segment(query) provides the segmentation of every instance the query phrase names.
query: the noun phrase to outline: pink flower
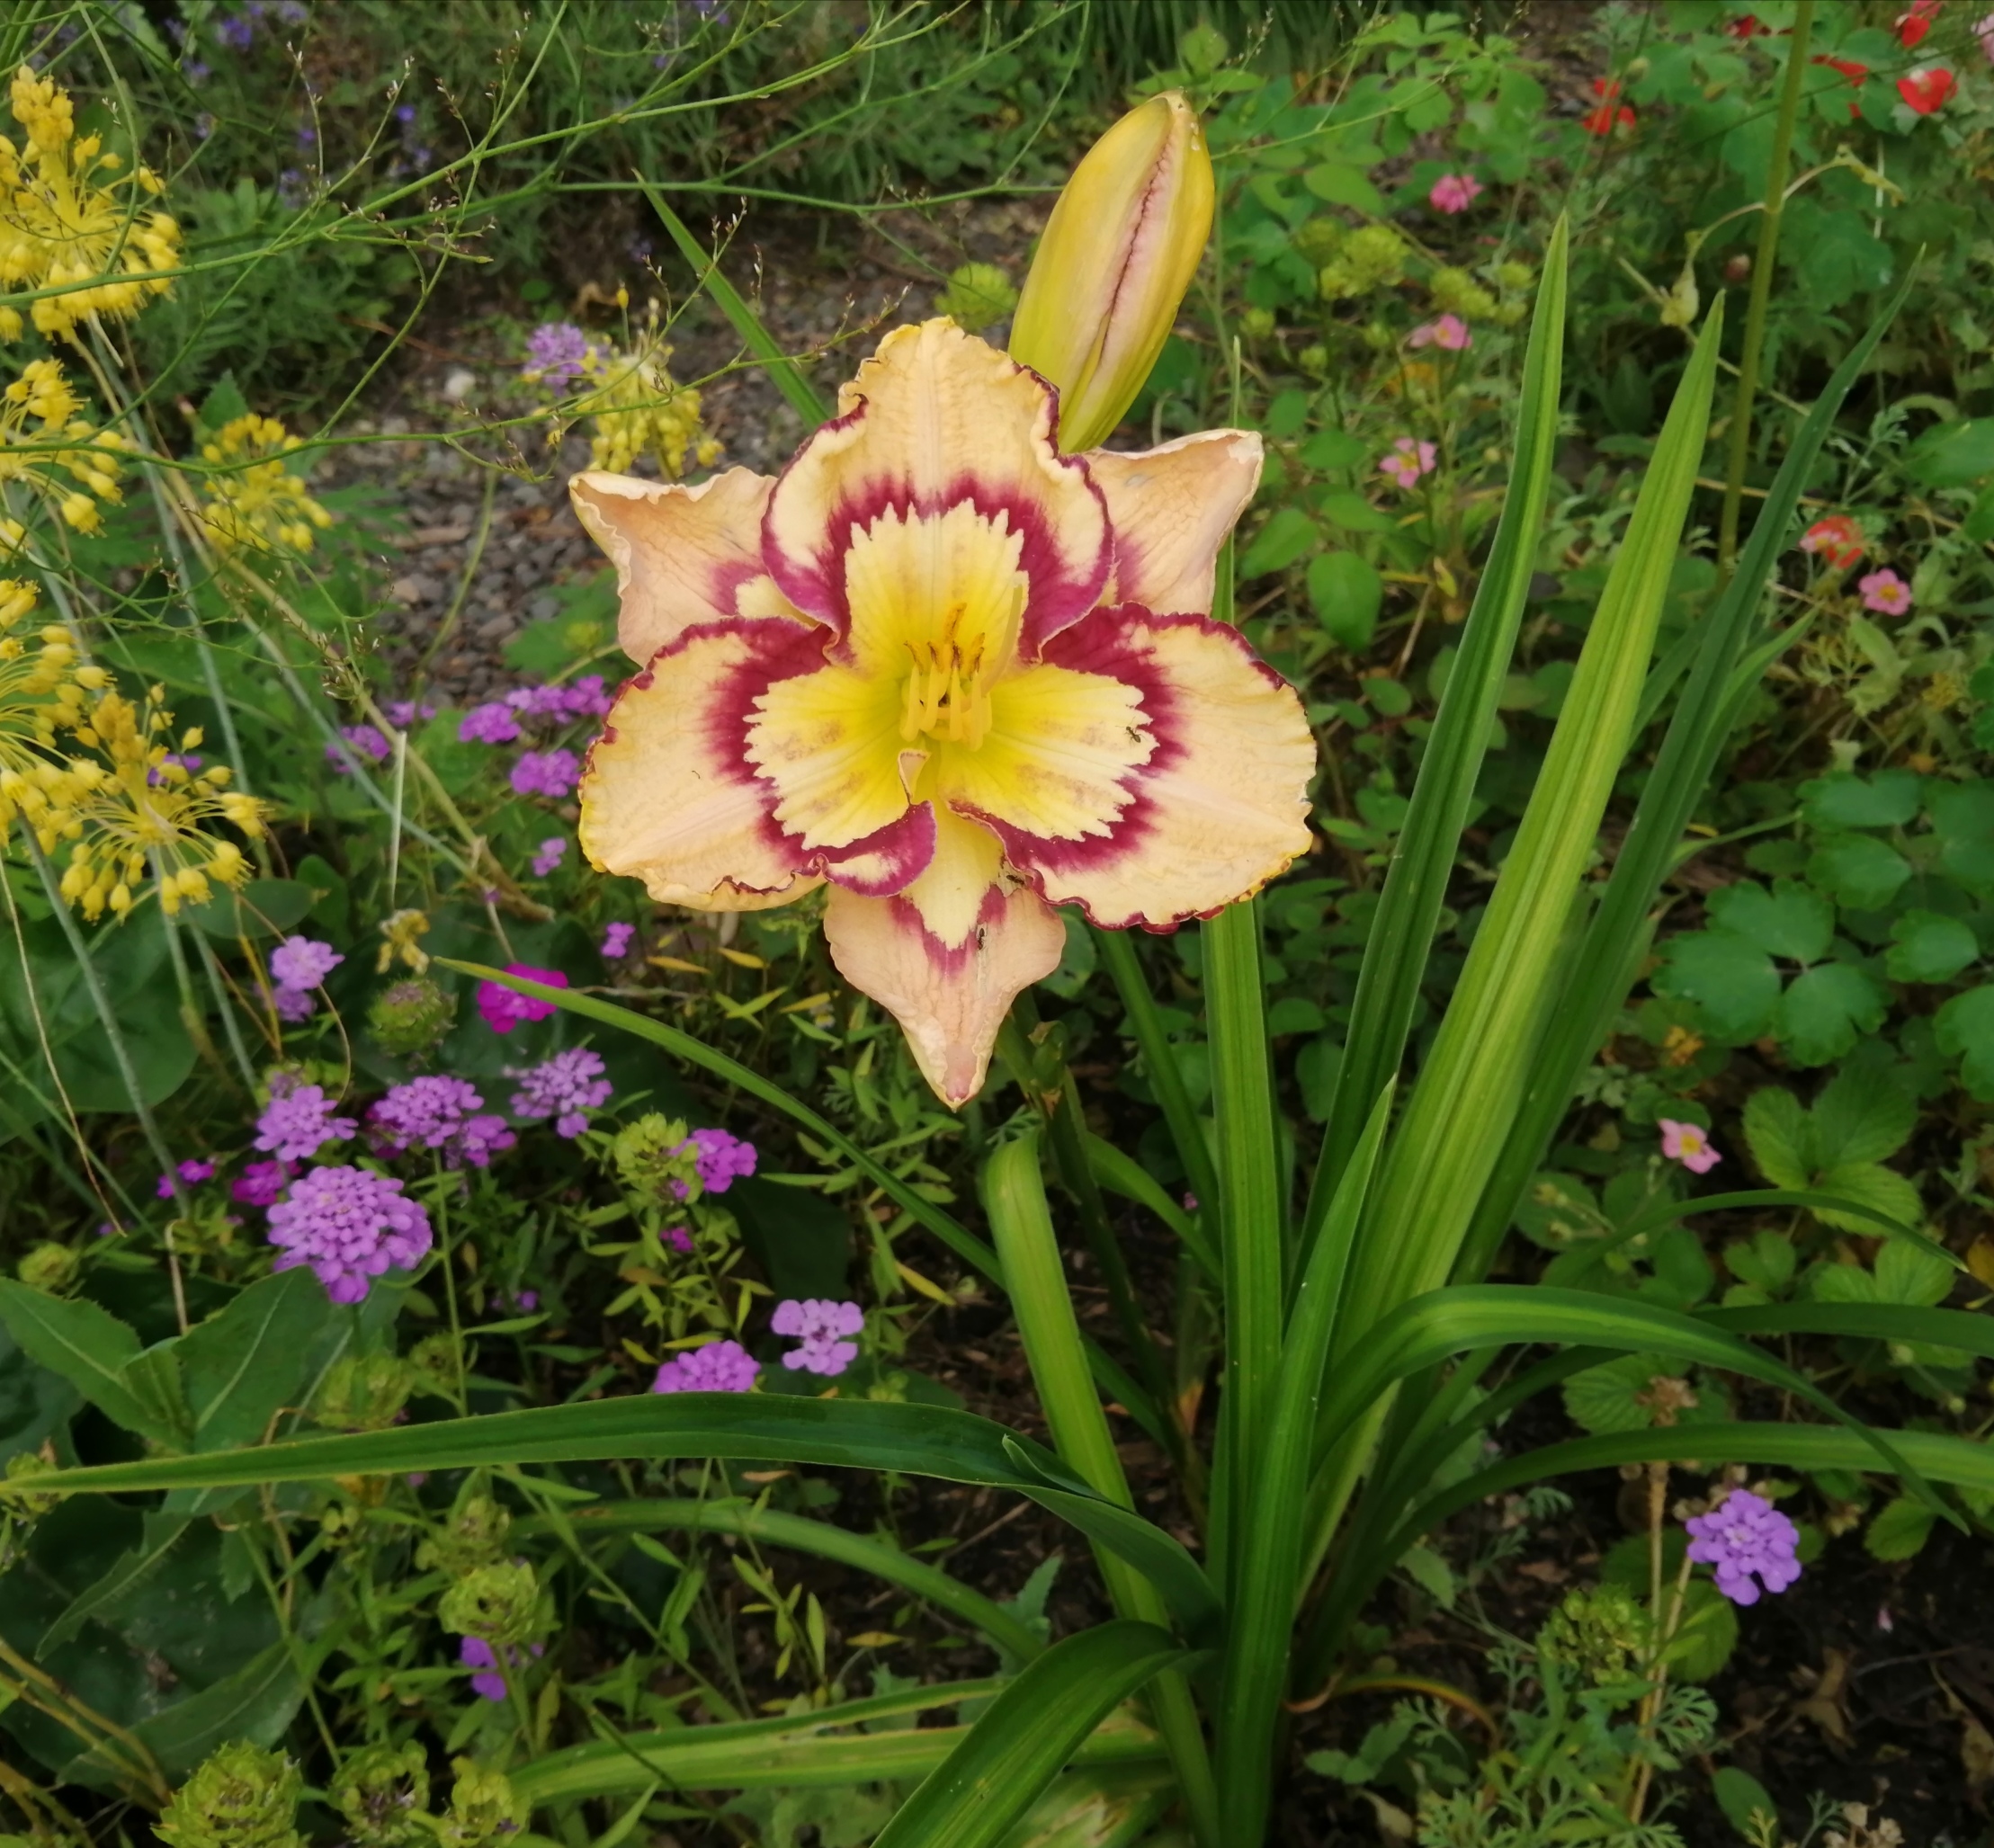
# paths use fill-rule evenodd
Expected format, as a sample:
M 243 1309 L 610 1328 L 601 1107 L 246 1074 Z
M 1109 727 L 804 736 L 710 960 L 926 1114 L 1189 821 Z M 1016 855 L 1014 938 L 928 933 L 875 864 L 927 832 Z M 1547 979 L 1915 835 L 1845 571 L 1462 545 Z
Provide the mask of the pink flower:
M 1433 345 L 1447 351 L 1463 351 L 1472 344 L 1472 335 L 1466 323 L 1454 314 L 1443 314 L 1435 321 L 1417 326 L 1409 336 L 1408 344 L 1413 350 Z
M 1990 13 L 1972 24 L 1972 31 L 1978 39 L 1983 54 L 1990 64 L 1994 64 L 1994 12 Z
M 1910 587 L 1893 570 L 1883 568 L 1867 575 L 1857 582 L 1864 607 L 1873 612 L 1896 615 L 1908 612 L 1912 603 Z
M 1479 182 L 1469 174 L 1453 174 L 1441 176 L 1429 190 L 1428 201 L 1436 210 L 1448 214 L 1455 214 L 1464 210 L 1484 189 Z
M 1722 1157 L 1709 1142 L 1706 1131 L 1699 1126 L 1669 1119 L 1658 1119 L 1658 1126 L 1662 1132 L 1661 1151 L 1666 1158 L 1677 1161 L 1689 1172 L 1699 1174 L 1705 1174 L 1720 1163 Z
M 547 1018 L 557 1011 L 555 1004 L 536 998 L 489 980 L 479 983 L 476 1004 L 487 1024 L 496 1033 L 509 1033 L 518 1023 Z M 506 964 L 505 973 L 523 977 L 553 987 L 567 987 L 568 979 L 563 973 L 515 963 Z
M 1866 542 L 1855 521 L 1847 515 L 1831 515 L 1820 520 L 1809 528 L 1800 542 L 1801 549 L 1810 554 L 1821 556 L 1829 565 L 1839 570 L 1851 566 L 1863 556 Z
M 1434 442 L 1402 437 L 1396 440 L 1380 465 L 1380 470 L 1403 489 L 1410 490 L 1424 475 L 1433 470 L 1436 464 L 1437 451 Z

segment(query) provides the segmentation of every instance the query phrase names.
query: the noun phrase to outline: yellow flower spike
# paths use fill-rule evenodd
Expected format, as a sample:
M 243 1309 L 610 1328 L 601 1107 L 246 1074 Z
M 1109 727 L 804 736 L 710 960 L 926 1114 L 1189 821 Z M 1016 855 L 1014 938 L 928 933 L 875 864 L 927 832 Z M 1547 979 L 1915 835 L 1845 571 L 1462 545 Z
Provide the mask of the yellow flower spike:
M 1009 345 L 1011 355 L 1043 377 L 1059 392 L 1059 447 L 1068 454 L 1093 449 L 1113 431 L 1149 374 L 1203 254 L 1212 222 L 1216 185 L 1198 116 L 1182 92 L 1168 92 L 1151 98 L 1122 118 L 1083 157 L 1053 209 L 1019 299 Z
M 332 515 L 310 497 L 305 480 L 287 469 L 282 458 L 300 445 L 278 420 L 250 415 L 231 421 L 201 449 L 201 459 L 230 470 L 207 478 L 202 516 L 215 544 L 224 549 L 239 547 L 267 552 L 283 548 L 300 552 L 310 549 L 312 527 L 331 525 Z
M 1102 926 L 1168 931 L 1256 890 L 1305 851 L 1314 742 L 1297 695 L 1231 628 L 1211 620 L 1216 553 L 1258 484 L 1262 444 L 1250 432 L 1203 432 L 1140 454 L 1061 455 L 1053 441 L 1056 403 L 1042 379 L 943 318 L 893 331 L 840 393 L 837 411 L 775 479 L 736 469 L 691 487 L 587 471 L 571 484 L 577 513 L 618 568 L 621 644 L 643 669 L 620 693 L 581 783 L 581 845 L 597 869 L 643 879 L 653 898 L 704 911 L 763 910 L 827 885 L 826 942 L 845 978 L 895 1014 L 928 1082 L 953 1107 L 979 1089 L 998 1028 L 1017 992 L 1057 968 L 1067 939 L 1056 906 L 1076 904 Z

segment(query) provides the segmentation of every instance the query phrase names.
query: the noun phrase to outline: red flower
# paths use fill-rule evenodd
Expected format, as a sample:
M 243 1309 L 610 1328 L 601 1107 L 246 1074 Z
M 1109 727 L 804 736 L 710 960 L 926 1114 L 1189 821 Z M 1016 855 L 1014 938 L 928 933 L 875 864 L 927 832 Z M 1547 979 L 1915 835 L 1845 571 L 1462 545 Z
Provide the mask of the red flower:
M 1747 13 L 1726 22 L 1722 29 L 1726 34 L 1740 40 L 1748 40 L 1757 36 L 1770 36 L 1770 29 L 1757 20 L 1755 14 Z
M 1894 26 L 1900 41 L 1906 49 L 1916 48 L 1930 31 L 1940 0 L 1912 0 L 1909 10 L 1898 17 Z
M 1615 127 L 1632 128 L 1636 121 L 1635 111 L 1624 103 L 1615 108 L 1614 101 L 1620 94 L 1622 85 L 1615 80 L 1596 77 L 1592 86 L 1594 94 L 1602 99 L 1601 103 L 1582 118 L 1582 125 L 1588 133 L 1603 137 L 1611 134 Z
M 1958 84 L 1954 74 L 1942 67 L 1927 67 L 1914 70 L 1897 80 L 1896 87 L 1905 104 L 1918 115 L 1929 115 L 1943 107 L 1957 91 Z
M 1864 554 L 1865 541 L 1855 521 L 1848 515 L 1831 515 L 1820 520 L 1808 529 L 1800 543 L 1803 551 L 1821 557 L 1827 564 L 1838 569 L 1846 569 Z
M 1811 61 L 1815 64 L 1829 67 L 1842 75 L 1855 87 L 1859 90 L 1866 80 L 1870 68 L 1861 62 L 1818 53 Z M 1854 119 L 1860 116 L 1859 103 L 1852 101 L 1847 105 L 1850 117 Z

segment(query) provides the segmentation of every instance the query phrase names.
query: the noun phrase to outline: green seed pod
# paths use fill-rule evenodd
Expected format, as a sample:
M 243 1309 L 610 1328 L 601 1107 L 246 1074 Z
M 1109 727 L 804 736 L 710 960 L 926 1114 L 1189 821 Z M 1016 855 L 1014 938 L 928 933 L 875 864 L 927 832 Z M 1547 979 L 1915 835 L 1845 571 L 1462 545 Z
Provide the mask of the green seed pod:
M 418 1059 L 434 1049 L 455 1024 L 456 999 L 426 977 L 399 981 L 380 994 L 369 1006 L 368 1027 L 377 1044 L 392 1057 Z
M 302 1848 L 302 1839 L 293 1825 L 302 1781 L 296 1765 L 281 1753 L 265 1750 L 244 1740 L 220 1745 L 172 1796 L 154 1831 L 174 1848 Z
M 444 1627 L 455 1632 L 478 1637 L 497 1647 L 526 1644 L 539 1628 L 540 1587 L 532 1566 L 523 1561 L 503 1561 L 477 1567 L 452 1585 L 440 1602 L 438 1615 Z
M 435 1823 L 426 1812 L 431 1788 L 425 1755 L 420 1745 L 411 1741 L 398 1748 L 383 1745 L 366 1748 L 346 1761 L 334 1778 L 330 1794 L 346 1822 L 349 1837 L 360 1848 L 405 1848 L 431 1840 Z
M 344 1357 L 328 1370 L 313 1406 L 313 1415 L 319 1424 L 332 1429 L 358 1432 L 385 1429 L 399 1415 L 416 1385 L 415 1370 L 407 1361 L 390 1354 Z
M 967 332 L 977 333 L 1011 314 L 1018 302 L 1018 290 L 1001 269 L 988 263 L 968 263 L 951 272 L 946 289 L 936 297 L 936 312 L 947 315 Z
M 61 1493 L 36 1493 L 26 1486 L 33 1478 L 55 1472 L 58 1464 L 36 1451 L 20 1451 L 7 1460 L 4 1481 L 0 1481 L 0 1503 L 7 1513 L 30 1522 L 51 1512 L 63 1499 Z
M 63 1294 L 75 1283 L 81 1269 L 79 1254 L 71 1247 L 58 1243 L 45 1241 L 35 1245 L 21 1259 L 17 1271 L 20 1281 L 30 1287 L 54 1295 Z
M 527 1821 L 530 1808 L 517 1798 L 504 1772 L 481 1769 L 467 1757 L 452 1761 L 455 1777 L 449 1816 L 437 1825 L 437 1837 L 450 1848 L 482 1848 L 482 1844 L 515 1834 Z
M 505 1559 L 505 1541 L 511 1518 L 507 1512 L 488 1495 L 477 1495 L 463 1500 L 442 1526 L 433 1531 L 417 1549 L 416 1564 L 422 1570 L 439 1569 L 453 1579 L 462 1579 L 482 1567 L 498 1564 Z

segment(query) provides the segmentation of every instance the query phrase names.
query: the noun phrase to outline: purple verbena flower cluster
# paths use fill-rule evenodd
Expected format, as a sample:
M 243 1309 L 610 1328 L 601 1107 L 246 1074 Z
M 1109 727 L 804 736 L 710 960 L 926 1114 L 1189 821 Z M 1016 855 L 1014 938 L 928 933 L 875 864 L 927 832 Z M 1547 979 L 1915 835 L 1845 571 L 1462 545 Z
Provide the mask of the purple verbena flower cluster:
M 719 1128 L 693 1129 L 685 1143 L 681 1143 L 672 1153 L 678 1154 L 689 1145 L 694 1148 L 696 1171 L 703 1192 L 718 1194 L 727 1192 L 735 1179 L 750 1176 L 756 1172 L 757 1155 L 754 1145 Z M 682 1183 L 675 1183 L 682 1199 L 687 1191 Z
M 580 777 L 581 762 L 574 752 L 559 748 L 542 752 L 523 752 L 513 766 L 510 778 L 511 788 L 518 794 L 541 796 L 554 799 L 564 799 L 572 793 Z
M 434 718 L 438 710 L 434 704 L 427 701 L 393 701 L 385 703 L 382 710 L 389 721 L 398 729 L 407 731 L 416 723 Z
M 617 920 L 605 926 L 600 946 L 600 952 L 605 960 L 617 961 L 628 954 L 636 932 L 636 925 Z
M 273 1269 L 281 1271 L 308 1264 L 335 1303 L 355 1303 L 366 1298 L 371 1281 L 391 1267 L 411 1270 L 430 1249 L 434 1236 L 424 1208 L 402 1197 L 403 1183 L 354 1165 L 314 1167 L 291 1184 L 288 1197 L 269 1209 L 270 1243 L 283 1248 Z
M 335 1103 L 319 1085 L 301 1084 L 282 1076 L 273 1089 L 272 1099 L 257 1120 L 254 1147 L 285 1161 L 310 1159 L 326 1142 L 349 1140 L 359 1128 L 356 1120 L 336 1115 Z
M 517 719 L 512 709 L 502 701 L 484 703 L 469 709 L 459 724 L 458 741 L 498 745 L 514 742 L 521 736 Z
M 537 382 L 555 392 L 566 392 L 583 375 L 592 350 L 584 330 L 570 323 L 548 323 L 536 327 L 527 338 L 527 362 L 521 375 L 530 382 Z
M 1712 1566 L 1718 1590 L 1737 1605 L 1757 1603 L 1763 1590 L 1776 1594 L 1791 1586 L 1802 1574 L 1796 1553 L 1799 1533 L 1793 1522 L 1761 1496 L 1739 1488 L 1704 1515 L 1692 1518 L 1686 1523 L 1691 1540 L 1686 1552 L 1691 1560 Z
M 502 1701 L 507 1698 L 505 1670 L 522 1665 L 528 1654 L 536 1658 L 543 1653 L 543 1645 L 534 1642 L 528 1651 L 509 1646 L 496 1653 L 489 1642 L 480 1638 L 466 1636 L 460 1639 L 459 1664 L 475 1671 L 470 1677 L 470 1686 L 477 1694 L 487 1701 Z
M 678 1353 L 659 1367 L 650 1391 L 660 1394 L 693 1391 L 747 1392 L 753 1387 L 759 1372 L 758 1363 L 736 1342 L 725 1340 Z
M 344 744 L 328 743 L 325 747 L 325 755 L 338 774 L 351 774 L 356 759 L 363 757 L 375 763 L 383 763 L 390 756 L 392 748 L 386 736 L 371 724 L 339 728 L 339 735 Z
M 769 1326 L 775 1334 L 800 1339 L 803 1345 L 782 1355 L 783 1366 L 791 1370 L 804 1370 L 827 1378 L 842 1374 L 858 1355 L 857 1343 L 848 1338 L 863 1331 L 863 1311 L 856 1302 L 811 1299 L 784 1300 L 777 1305 Z
M 271 1207 L 279 1200 L 291 1177 L 289 1165 L 282 1161 L 271 1160 L 246 1164 L 241 1175 L 230 1187 L 231 1198 L 237 1201 L 259 1209 Z
M 483 1018 L 495 1033 L 508 1034 L 517 1024 L 541 1020 L 557 1012 L 556 1004 L 515 991 L 498 983 L 487 980 L 480 983 L 477 994 L 477 1004 Z M 526 978 L 554 987 L 568 987 L 568 978 L 563 973 L 514 962 L 505 965 L 505 973 Z
M 568 1140 L 579 1136 L 586 1126 L 586 1111 L 601 1107 L 613 1092 L 613 1083 L 602 1076 L 605 1067 L 600 1057 L 588 1049 L 574 1049 L 559 1053 L 538 1067 L 521 1070 L 508 1069 L 507 1075 L 520 1081 L 521 1087 L 509 1100 L 514 1116 L 534 1120 L 554 1117 L 557 1132 Z
M 187 1159 L 177 1163 L 175 1172 L 183 1186 L 197 1185 L 213 1178 L 216 1170 L 214 1162 L 203 1159 Z M 156 1191 L 156 1197 L 163 1200 L 173 1198 L 175 1192 L 173 1178 L 163 1174 L 159 1178 Z
M 345 959 L 328 944 L 295 934 L 288 938 L 271 952 L 268 968 L 275 986 L 272 1000 L 279 1016 L 289 1022 L 308 1019 L 317 1007 L 313 991 L 322 984 L 326 975 Z
M 460 1078 L 425 1075 L 393 1087 L 367 1112 L 379 1147 L 398 1154 L 416 1147 L 440 1152 L 447 1167 L 487 1166 L 493 1155 L 513 1147 L 517 1138 L 497 1112 L 483 1112 L 483 1099 L 474 1086 Z
M 531 863 L 532 873 L 538 878 L 548 878 L 559 869 L 566 856 L 568 842 L 565 836 L 553 836 L 541 841 Z

